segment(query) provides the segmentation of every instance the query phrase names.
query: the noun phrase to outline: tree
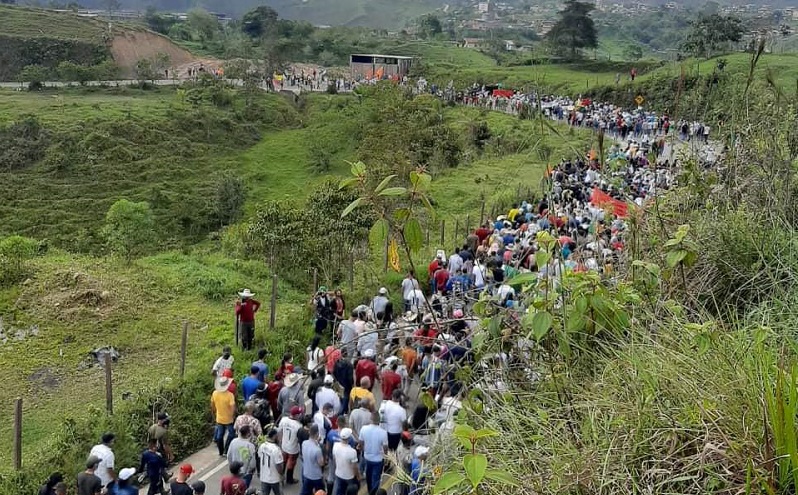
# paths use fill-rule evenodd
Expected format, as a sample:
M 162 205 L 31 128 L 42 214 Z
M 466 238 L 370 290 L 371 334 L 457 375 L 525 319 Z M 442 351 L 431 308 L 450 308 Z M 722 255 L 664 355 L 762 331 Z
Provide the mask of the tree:
M 240 219 L 243 213 L 243 208 L 246 197 L 246 193 L 243 181 L 237 176 L 231 173 L 226 173 L 217 178 L 214 197 L 212 205 L 214 215 L 218 221 L 219 226 L 229 225 Z
M 623 54 L 624 58 L 628 60 L 635 61 L 640 59 L 643 55 L 643 50 L 642 46 L 636 43 L 630 43 L 624 47 Z
M 38 242 L 32 239 L 16 235 L 0 239 L 0 283 L 5 284 L 10 284 L 18 281 L 24 277 L 27 273 L 26 262 L 35 256 L 39 246 Z
M 157 77 L 157 73 L 154 69 L 152 61 L 149 59 L 141 59 L 136 62 L 135 69 L 135 73 L 136 77 L 140 83 L 144 83 L 148 80 L 153 80 Z
M 213 39 L 215 34 L 218 29 L 218 19 L 203 9 L 197 8 L 189 11 L 187 15 L 187 24 L 192 32 L 193 32 L 202 43 Z
M 242 31 L 253 38 L 259 38 L 265 35 L 272 35 L 277 31 L 278 15 L 275 10 L 267 6 L 260 6 L 248 12 L 243 16 L 241 26 Z
M 426 14 L 420 18 L 418 23 L 419 35 L 424 38 L 433 38 L 442 32 L 442 25 L 438 17 L 433 14 Z
M 546 36 L 550 44 L 558 50 L 568 50 L 572 57 L 577 57 L 579 49 L 594 48 L 598 47 L 598 39 L 594 21 L 589 15 L 595 8 L 593 4 L 576 0 L 566 0 L 564 9 L 559 12 L 559 19 Z
M 695 55 L 710 58 L 725 45 L 740 41 L 745 30 L 741 19 L 734 16 L 724 16 L 717 14 L 701 15 L 690 24 L 690 29 L 685 41 L 681 44 L 683 49 Z
M 144 252 L 155 236 L 154 228 L 155 224 L 153 214 L 148 202 L 132 202 L 126 199 L 122 199 L 115 202 L 107 211 L 103 233 L 107 247 L 114 253 L 121 255 L 129 262 L 136 256 Z
M 42 88 L 44 82 L 47 81 L 50 76 L 50 72 L 46 67 L 39 65 L 27 65 L 19 73 L 17 79 L 21 82 L 27 82 L 30 90 Z

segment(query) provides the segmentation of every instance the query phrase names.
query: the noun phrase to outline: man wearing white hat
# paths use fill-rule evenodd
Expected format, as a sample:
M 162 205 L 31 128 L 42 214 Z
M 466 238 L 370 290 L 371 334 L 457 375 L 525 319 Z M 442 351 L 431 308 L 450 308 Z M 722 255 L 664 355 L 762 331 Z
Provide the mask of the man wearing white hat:
M 426 465 L 426 461 L 429 453 L 429 448 L 425 446 L 419 446 L 415 448 L 413 459 L 411 463 L 411 476 L 413 481 L 411 485 L 410 495 L 418 494 L 425 483 L 429 473 Z
M 377 315 L 379 313 L 385 314 L 386 309 L 389 302 L 387 289 L 385 287 L 381 287 L 378 292 L 378 295 L 373 298 L 370 307 L 373 315 Z
M 131 479 L 136 472 L 136 468 L 129 467 L 121 470 L 118 474 L 116 482 L 109 487 L 108 493 L 111 495 L 138 495 L 138 489 L 131 484 Z
M 215 382 L 215 389 L 211 397 L 211 411 L 215 418 L 214 440 L 216 443 L 220 457 L 226 455 L 227 448 L 235 435 L 234 426 L 236 406 L 235 396 L 228 390 L 231 382 L 230 378 L 223 376 L 219 376 Z M 225 442 L 225 434 L 228 436 Z
M 348 444 L 354 432 L 349 428 L 343 428 L 340 432 L 340 441 L 334 444 L 332 448 L 332 453 L 335 463 L 335 481 L 333 495 L 346 495 L 348 487 L 353 484 L 359 485 L 361 477 L 358 465 L 358 455 L 356 450 Z
M 238 293 L 241 299 L 236 304 L 235 312 L 243 350 L 251 350 L 254 338 L 255 319 L 255 314 L 260 307 L 261 303 L 253 298 L 254 294 L 248 289 L 243 289 L 243 291 Z

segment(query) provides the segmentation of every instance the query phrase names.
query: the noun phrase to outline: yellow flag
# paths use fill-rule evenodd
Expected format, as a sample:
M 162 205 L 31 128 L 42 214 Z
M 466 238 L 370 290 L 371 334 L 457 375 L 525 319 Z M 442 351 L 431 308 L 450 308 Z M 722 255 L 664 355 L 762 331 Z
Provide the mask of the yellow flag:
M 392 239 L 389 245 L 389 250 L 388 254 L 389 258 L 389 263 L 392 269 L 397 272 L 401 272 L 401 268 L 399 260 L 398 246 L 396 240 Z

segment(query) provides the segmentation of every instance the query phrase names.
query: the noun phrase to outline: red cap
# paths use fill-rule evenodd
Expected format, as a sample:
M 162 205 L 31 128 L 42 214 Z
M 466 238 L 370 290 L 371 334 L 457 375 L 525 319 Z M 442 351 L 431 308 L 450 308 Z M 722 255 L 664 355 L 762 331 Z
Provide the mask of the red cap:
M 190 464 L 184 464 L 179 467 L 180 472 L 186 475 L 189 475 L 195 472 L 192 465 Z
M 293 406 L 290 410 L 290 415 L 293 416 L 297 416 L 301 415 L 304 411 L 302 407 L 298 406 Z
M 233 378 L 233 373 L 232 369 L 228 368 L 225 368 L 222 372 L 222 376 L 225 377 L 229 378 Z

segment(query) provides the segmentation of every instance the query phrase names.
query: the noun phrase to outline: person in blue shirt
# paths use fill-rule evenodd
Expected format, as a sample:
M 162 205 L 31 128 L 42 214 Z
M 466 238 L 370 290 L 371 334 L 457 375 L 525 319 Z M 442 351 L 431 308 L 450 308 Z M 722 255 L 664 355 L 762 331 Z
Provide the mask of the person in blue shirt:
M 457 275 L 449 279 L 446 286 L 447 292 L 457 295 L 462 295 L 473 289 L 473 283 L 468 275 L 465 271 L 460 271 Z
M 426 461 L 429 453 L 429 448 L 424 446 L 417 446 L 414 452 L 413 460 L 411 462 L 411 474 L 412 482 L 409 494 L 412 495 L 422 495 L 423 491 L 423 488 L 430 473 L 429 469 L 426 465 Z
M 261 348 L 258 352 L 258 360 L 252 363 L 252 366 L 257 366 L 259 370 L 258 376 L 257 377 L 260 381 L 265 383 L 266 379 L 269 374 L 269 369 L 267 365 L 264 360 L 267 354 L 266 350 Z
M 242 380 L 241 385 L 242 395 L 245 402 L 249 400 L 251 396 L 255 394 L 260 386 L 264 383 L 257 378 L 261 371 L 259 367 L 253 364 L 250 369 L 250 375 Z
M 167 466 L 166 460 L 158 452 L 158 443 L 156 439 L 152 438 L 148 441 L 148 448 L 142 454 L 139 472 L 146 472 L 149 483 L 147 495 L 153 495 L 162 493 L 163 488 L 163 473 Z

